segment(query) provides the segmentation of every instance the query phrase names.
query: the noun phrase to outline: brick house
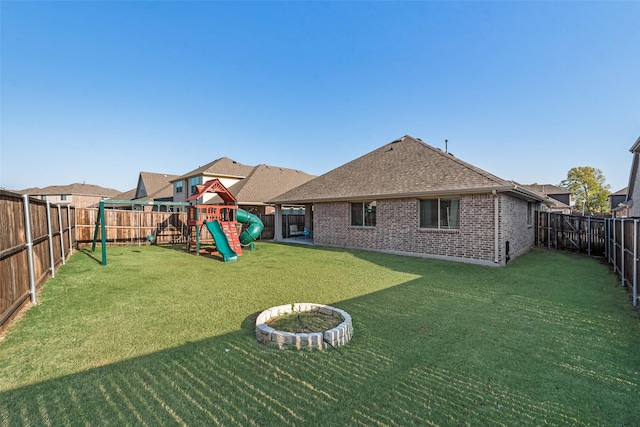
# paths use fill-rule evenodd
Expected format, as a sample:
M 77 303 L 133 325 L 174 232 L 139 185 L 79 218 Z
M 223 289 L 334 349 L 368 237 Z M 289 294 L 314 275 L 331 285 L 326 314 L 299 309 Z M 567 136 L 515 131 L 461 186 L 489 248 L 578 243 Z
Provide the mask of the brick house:
M 275 209 L 267 201 L 275 196 L 307 182 L 316 177 L 298 170 L 262 164 L 255 166 L 244 165 L 224 156 L 181 176 L 171 180 L 173 187 L 173 201 L 184 201 L 195 191 L 196 185 L 200 185 L 217 178 L 235 197 L 239 206 L 254 214 L 272 214 Z M 211 193 L 204 195 L 199 204 L 217 204 L 222 202 L 219 196 Z
M 21 194 L 28 194 L 29 196 L 48 201 L 54 204 L 68 204 L 79 208 L 94 207 L 98 207 L 100 200 L 111 199 L 120 192 L 114 189 L 101 187 L 97 185 L 82 183 L 74 183 L 69 185 L 54 185 L 42 188 L 37 187 L 16 191 Z
M 624 206 L 624 202 L 626 201 L 628 192 L 628 186 L 613 193 L 609 196 L 609 204 L 612 217 L 617 218 L 622 218 L 628 216 L 628 207 Z
M 566 189 L 550 184 L 545 184 L 541 185 L 537 184 L 525 185 L 527 189 L 540 193 L 547 196 L 548 196 L 547 202 L 548 210 L 552 212 L 567 214 L 572 214 L 572 193 Z
M 509 260 L 528 251 L 534 244 L 534 212 L 547 197 L 510 181 L 504 180 L 410 136 L 404 136 L 272 199 L 276 206 L 276 225 L 281 223 L 277 218 L 287 205 L 307 205 L 307 223 L 315 244 L 377 251 L 490 265 L 505 265 Z M 277 228 L 275 240 L 282 240 L 282 230 Z
M 161 173 L 144 172 L 140 172 L 136 188 L 130 190 L 119 194 L 113 197 L 114 200 L 130 200 L 138 202 L 144 201 L 149 202 L 171 202 L 173 198 L 173 189 L 172 180 L 178 178 L 178 175 L 173 175 Z M 132 205 L 131 209 L 142 209 L 148 211 L 165 211 L 169 208 L 165 206 L 150 206 Z M 127 209 L 126 205 L 117 207 L 119 209 Z

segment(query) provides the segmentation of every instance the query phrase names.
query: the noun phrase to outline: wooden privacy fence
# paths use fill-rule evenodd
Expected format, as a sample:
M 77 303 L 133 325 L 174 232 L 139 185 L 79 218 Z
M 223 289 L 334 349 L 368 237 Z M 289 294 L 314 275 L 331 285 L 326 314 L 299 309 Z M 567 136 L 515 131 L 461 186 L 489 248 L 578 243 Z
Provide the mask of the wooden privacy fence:
M 35 304 L 37 296 L 37 289 L 49 276 L 54 277 L 56 268 L 64 263 L 73 250 L 73 236 L 72 231 L 75 226 L 75 208 L 67 205 L 54 205 L 50 203 L 7 191 L 0 191 L 0 329 L 7 325 L 9 321 L 29 299 Z
M 57 205 L 7 191 L 0 191 L 0 329 L 7 325 L 9 321 L 30 298 L 35 304 L 38 287 L 49 277 L 55 277 L 55 269 L 65 262 L 75 246 L 92 244 L 99 212 L 98 208 L 77 208 L 64 204 Z M 105 209 L 105 222 L 108 245 L 180 244 L 186 244 L 190 230 L 186 223 L 186 212 L 157 212 L 138 210 Z M 259 215 L 265 226 L 259 239 L 274 239 L 274 215 Z M 283 232 L 288 233 L 290 223 L 304 227 L 304 214 L 283 215 Z M 213 242 L 213 238 L 207 229 L 203 227 L 201 237 L 204 242 Z M 98 234 L 98 243 L 102 237 Z
M 620 277 L 621 285 L 625 287 L 632 296 L 633 307 L 637 307 L 640 302 L 638 295 L 638 284 L 640 272 L 640 218 L 605 218 L 568 215 L 546 212 L 538 212 L 536 216 L 536 243 L 550 248 L 576 251 L 593 256 L 602 256 L 611 266 L 614 272 Z
M 187 216 L 186 212 L 156 212 L 137 210 L 105 209 L 105 215 L 106 237 L 108 245 L 145 245 L 153 241 L 157 244 L 178 244 L 187 242 L 190 230 L 186 224 Z M 97 208 L 76 208 L 77 219 L 76 240 L 79 246 L 93 243 L 96 223 L 99 213 Z M 258 240 L 272 240 L 275 236 L 275 215 L 258 215 L 264 226 Z M 283 215 L 282 222 L 283 237 L 288 237 L 289 225 L 296 224 L 302 231 L 306 219 L 304 214 Z M 201 232 L 201 238 L 203 242 L 213 241 L 213 238 L 204 226 Z M 98 235 L 98 243 L 102 236 Z M 153 235 L 153 239 L 147 237 Z
M 153 242 L 160 244 L 170 244 L 185 243 L 189 232 L 189 228 L 186 223 L 186 212 L 165 212 L 116 209 L 104 209 L 105 218 L 106 238 L 108 245 L 141 245 Z M 76 209 L 77 217 L 77 223 L 76 240 L 78 245 L 91 244 L 94 238 L 94 234 L 99 214 L 99 208 L 80 208 Z M 98 234 L 99 243 L 102 235 Z
M 596 256 L 603 256 L 605 252 L 605 219 L 603 218 L 569 215 L 547 212 L 537 212 L 535 225 L 536 243 L 551 248 L 576 251 Z

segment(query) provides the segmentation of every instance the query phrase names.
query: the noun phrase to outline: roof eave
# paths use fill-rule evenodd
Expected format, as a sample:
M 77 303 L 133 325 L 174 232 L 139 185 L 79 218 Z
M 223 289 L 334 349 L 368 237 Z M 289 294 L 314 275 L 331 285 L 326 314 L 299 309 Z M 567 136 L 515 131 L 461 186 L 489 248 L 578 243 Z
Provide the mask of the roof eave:
M 493 191 L 500 192 L 514 191 L 514 186 L 509 185 L 507 186 L 496 186 L 471 188 L 443 189 L 426 191 L 380 194 L 371 194 L 352 196 L 329 197 L 321 198 L 299 199 L 283 199 L 281 200 L 275 199 L 267 201 L 267 203 L 280 204 L 304 204 L 328 202 L 341 201 L 376 200 L 404 198 L 415 198 L 454 195 L 471 194 L 481 194 L 492 193 Z

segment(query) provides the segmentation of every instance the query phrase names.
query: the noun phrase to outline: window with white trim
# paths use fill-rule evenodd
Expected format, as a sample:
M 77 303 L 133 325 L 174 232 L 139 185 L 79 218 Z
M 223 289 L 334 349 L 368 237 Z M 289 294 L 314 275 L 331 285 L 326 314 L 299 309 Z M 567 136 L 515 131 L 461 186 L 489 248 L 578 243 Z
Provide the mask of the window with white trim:
M 196 191 L 196 186 L 199 185 L 200 185 L 200 177 L 194 177 L 190 179 L 190 194 L 194 194 Z
M 460 229 L 460 198 L 435 198 L 420 200 L 420 228 L 441 229 Z
M 351 226 L 372 227 L 376 227 L 376 201 L 368 201 L 366 202 L 357 202 L 351 203 Z

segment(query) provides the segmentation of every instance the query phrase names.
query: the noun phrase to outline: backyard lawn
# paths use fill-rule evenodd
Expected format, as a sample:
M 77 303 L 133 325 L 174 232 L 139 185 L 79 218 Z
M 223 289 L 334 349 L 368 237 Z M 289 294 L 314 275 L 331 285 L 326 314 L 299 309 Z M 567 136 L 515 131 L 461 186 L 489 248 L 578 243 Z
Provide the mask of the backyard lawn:
M 100 252 L 77 251 L 42 288 L 38 305 L 27 311 L 0 342 L 0 426 L 35 425 L 364 425 L 391 426 L 430 425 L 509 426 L 572 425 L 640 426 L 640 319 L 616 276 L 600 260 L 565 252 L 536 249 L 501 268 L 495 268 L 358 251 L 258 242 L 255 251 L 247 251 L 234 263 L 223 263 L 218 258 L 192 256 L 175 247 L 109 247 L 107 267 L 99 265 Z M 325 303 L 343 309 L 353 317 L 354 338 L 338 350 L 282 350 L 255 342 L 253 324 L 258 313 L 266 308 L 295 302 Z

